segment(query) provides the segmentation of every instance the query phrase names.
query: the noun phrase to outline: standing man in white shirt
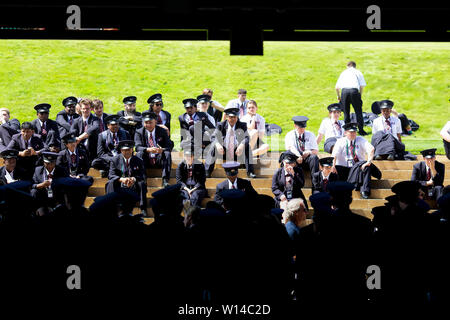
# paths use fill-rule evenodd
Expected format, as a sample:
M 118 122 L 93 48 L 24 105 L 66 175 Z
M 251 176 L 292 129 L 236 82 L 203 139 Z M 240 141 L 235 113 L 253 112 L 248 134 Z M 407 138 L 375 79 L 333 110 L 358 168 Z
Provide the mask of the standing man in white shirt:
M 261 115 L 257 114 L 257 109 L 258 109 L 256 101 L 250 99 L 247 105 L 247 114 L 241 118 L 241 121 L 247 123 L 247 129 L 249 133 L 250 139 L 250 146 L 252 150 L 253 157 L 260 156 L 264 154 L 268 151 L 269 145 L 263 142 L 263 140 L 265 133 L 265 119 Z
M 446 154 L 447 158 L 450 159 L 450 121 L 447 121 L 446 125 L 443 128 L 440 133 L 440 134 L 443 139 L 444 147 Z
M 371 142 L 375 149 L 375 160 L 383 160 L 387 158 L 387 160 L 393 160 L 396 158 L 400 160 L 404 159 L 403 156 L 405 150 L 405 146 L 401 141 L 401 135 L 402 131 L 401 122 L 399 118 L 391 115 L 392 108 L 394 104 L 392 101 L 388 100 L 377 101 L 381 111 L 381 115 L 373 121 L 372 130 L 372 134 L 373 134 Z
M 366 83 L 362 74 L 359 70 L 356 69 L 356 63 L 350 60 L 347 64 L 347 69 L 340 74 L 335 87 L 337 95 L 338 101 L 340 101 L 344 109 L 344 119 L 345 123 L 350 123 L 350 103 L 353 106 L 356 116 L 360 135 L 368 135 L 363 129 L 364 125 L 362 113 L 362 101 L 361 96 Z
M 305 116 L 296 116 L 291 119 L 294 121 L 294 129 L 287 133 L 285 137 L 285 149 L 290 151 L 298 156 L 297 163 L 304 169 L 308 169 L 311 174 L 311 181 L 314 173 L 318 172 L 319 168 L 318 147 L 315 135 L 311 132 L 306 130 L 307 122 L 309 118 Z
M 239 117 L 240 119 L 245 115 L 247 114 L 247 104 L 249 101 L 247 98 L 247 91 L 244 89 L 239 89 L 238 91 L 238 95 L 237 99 L 230 100 L 225 108 L 226 109 L 236 108 L 239 109 Z
M 345 124 L 343 120 L 339 120 L 342 110 L 340 103 L 333 103 L 327 107 L 330 116 L 322 121 L 318 131 L 317 144 L 321 142 L 322 138 L 325 137 L 324 150 L 325 152 L 332 153 L 334 145 L 338 139 L 344 136 L 344 132 L 343 125 Z
M 344 125 L 345 133 L 345 137 L 338 139 L 333 149 L 332 155 L 334 158 L 332 171 L 339 174 L 339 180 L 346 181 L 355 185 L 358 190 L 359 187 L 361 194 L 361 198 L 368 199 L 370 192 L 370 186 L 371 172 L 374 166 L 372 162 L 374 155 L 374 148 L 367 140 L 362 137 L 357 136 L 357 123 L 348 123 Z M 363 181 L 361 186 L 360 184 L 359 181 Z

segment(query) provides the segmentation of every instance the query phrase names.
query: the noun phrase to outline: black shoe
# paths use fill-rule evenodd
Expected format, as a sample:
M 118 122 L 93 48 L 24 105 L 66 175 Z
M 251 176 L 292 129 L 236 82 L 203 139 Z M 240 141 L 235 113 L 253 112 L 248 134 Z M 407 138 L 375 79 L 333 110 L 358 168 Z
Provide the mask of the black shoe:
M 169 180 L 164 178 L 163 177 L 162 183 L 162 187 L 164 187 L 164 188 L 170 185 L 169 182 Z
M 206 172 L 206 178 L 211 178 L 212 174 L 211 172 Z
M 369 198 L 369 194 L 366 192 L 361 192 L 361 197 L 364 199 L 368 199 Z
M 104 170 L 100 170 L 100 172 L 101 178 L 105 178 L 108 177 L 108 172 Z
M 254 172 L 251 172 L 247 173 L 247 176 L 250 178 L 256 178 L 256 174 L 252 173 Z
M 389 156 L 388 154 L 387 160 L 393 161 L 394 159 L 394 155 L 390 154 Z
M 383 160 L 383 157 L 381 155 L 377 155 L 375 158 L 375 160 Z
M 360 136 L 364 136 L 369 134 L 363 130 L 360 130 L 359 133 Z

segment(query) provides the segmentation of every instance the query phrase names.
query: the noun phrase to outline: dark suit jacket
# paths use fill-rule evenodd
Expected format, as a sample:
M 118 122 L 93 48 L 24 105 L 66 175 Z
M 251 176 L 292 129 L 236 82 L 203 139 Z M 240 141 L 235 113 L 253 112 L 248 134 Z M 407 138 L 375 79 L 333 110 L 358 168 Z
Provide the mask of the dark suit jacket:
M 194 187 L 194 188 L 201 189 L 205 189 L 206 173 L 203 163 L 194 163 L 192 173 L 193 179 L 196 183 Z M 185 161 L 182 161 L 178 166 L 176 170 L 176 177 L 177 183 L 178 183 L 182 184 L 182 188 L 186 187 L 186 183 L 188 178 L 188 172 L 187 165 Z
M 112 140 L 113 135 L 109 129 L 108 129 L 99 134 L 98 138 L 97 149 L 97 158 L 101 158 L 107 161 L 110 161 L 114 155 L 113 155 L 112 151 L 115 148 L 113 142 L 113 138 Z M 118 141 L 126 140 L 130 140 L 130 134 L 125 130 L 120 127 L 117 133 L 117 137 Z
M 272 180 L 272 191 L 275 196 L 277 202 L 281 201 L 281 196 L 283 195 L 287 196 L 286 183 L 286 179 L 285 175 L 284 168 L 279 168 L 274 174 Z M 304 200 L 306 208 L 307 206 L 306 199 L 301 189 L 304 185 L 304 176 L 301 168 L 297 166 L 294 169 L 293 185 L 292 190 L 292 198 L 300 198 Z
M 319 171 L 315 173 L 314 173 L 312 177 L 312 189 L 313 193 L 315 191 L 323 192 L 327 191 L 323 189 L 323 178 L 322 173 L 323 172 Z M 328 183 L 339 180 L 338 179 L 338 175 L 332 172 L 331 172 L 328 178 Z
M 237 188 L 245 192 L 247 196 L 251 197 L 255 197 L 257 194 L 250 181 L 245 179 L 239 178 L 237 178 Z M 229 188 L 229 181 L 228 179 L 216 185 L 216 191 L 214 199 L 214 201 L 221 205 L 223 204 L 223 198 L 218 195 L 219 192 L 223 190 L 228 190 Z
M 22 139 L 21 140 L 22 134 L 20 133 L 16 133 L 18 134 L 13 135 L 10 142 L 7 147 L 7 149 L 14 149 L 18 151 L 21 151 L 25 150 L 25 144 Z M 35 134 L 31 137 L 30 142 L 30 146 L 36 151 L 46 151 L 47 147 L 42 140 L 39 135 Z
M 35 132 L 40 135 L 43 141 L 48 147 L 52 145 L 59 147 L 60 147 L 61 143 L 58 125 L 56 121 L 49 119 L 46 122 L 46 128 L 47 134 L 43 135 L 41 131 L 42 130 L 41 125 L 39 119 L 34 119 L 31 123 L 33 124 L 35 128 Z
M 88 146 L 87 146 L 90 159 L 95 159 L 97 152 L 97 146 L 99 130 L 99 119 L 95 116 L 91 114 L 87 121 L 88 125 L 87 133 L 89 134 L 88 141 Z M 74 135 L 80 136 L 84 131 L 83 118 L 80 116 L 79 118 L 75 119 L 71 127 L 70 132 L 76 133 Z M 84 141 L 80 143 L 84 145 Z
M 35 189 L 37 185 L 38 184 L 44 182 L 44 177 L 45 167 L 43 166 L 39 166 L 35 168 L 34 174 L 32 180 L 32 184 L 33 182 L 32 188 Z M 52 179 L 55 179 L 63 177 L 68 177 L 69 175 L 68 171 L 64 168 L 60 166 L 55 166 L 54 174 Z
M 59 131 L 60 137 L 63 137 L 70 132 L 71 126 L 69 122 L 68 115 L 66 111 L 67 110 L 63 110 L 58 113 L 56 117 L 56 121 L 59 127 Z M 76 113 L 73 116 L 72 124 L 73 123 L 75 119 L 80 117 L 80 115 Z
M 413 166 L 413 170 L 411 178 L 412 181 L 418 181 L 422 184 L 421 185 L 425 186 L 427 181 L 426 176 L 427 178 L 427 173 L 425 161 L 420 161 L 422 162 L 417 163 Z M 443 186 L 444 179 L 445 175 L 445 166 L 444 164 L 437 161 L 435 161 L 436 176 L 433 178 L 434 186 Z
M 146 153 L 146 149 L 149 145 L 147 137 L 147 131 L 144 126 L 136 131 L 134 139 L 135 141 L 135 147 L 137 152 Z M 155 126 L 155 139 L 157 144 L 161 147 L 167 150 L 172 151 L 172 146 L 171 141 L 168 136 L 166 130 L 158 126 Z
M 84 148 L 78 146 L 75 150 L 77 157 L 75 165 L 76 173 L 77 175 L 81 174 L 86 175 L 88 174 L 90 168 L 90 164 L 88 155 Z M 70 167 L 72 166 L 72 162 L 70 154 L 68 149 L 60 151 L 56 164 L 66 169 L 70 174 Z
M 21 168 L 16 166 L 16 167 L 13 172 L 13 179 L 18 180 L 23 180 L 24 178 L 24 170 Z M 6 173 L 6 169 L 3 165 L 1 168 L 0 166 L 0 185 L 6 185 L 7 183 L 6 176 L 5 178 Z
M 108 178 L 111 182 L 127 176 L 125 169 L 125 162 L 123 156 L 120 154 L 114 157 L 110 163 L 109 175 Z M 136 156 L 132 156 L 129 161 L 130 165 L 130 173 L 129 177 L 135 177 L 137 182 L 141 181 L 145 181 L 145 170 L 143 161 Z
M 247 124 L 238 120 L 236 123 L 235 128 L 236 139 L 237 139 L 239 146 L 242 142 L 243 143 L 248 147 L 249 141 L 249 135 L 247 129 Z M 217 125 L 212 138 L 212 142 L 215 143 L 217 142 L 224 146 L 224 142 L 227 130 L 228 130 L 228 121 L 224 120 L 226 121 L 219 122 Z
M 205 126 L 206 127 L 210 129 L 215 129 L 215 128 L 214 124 L 210 121 L 206 113 L 202 112 L 196 112 L 197 117 L 201 119 L 196 121 L 195 126 L 199 125 L 200 122 L 201 124 L 202 134 L 205 130 Z M 178 118 L 180 125 L 180 129 L 182 133 L 184 129 L 188 132 L 190 127 L 188 122 L 185 119 L 185 115 L 188 113 L 181 114 Z M 181 134 L 181 142 L 183 139 L 183 134 Z
M 169 130 L 170 132 L 171 128 L 170 124 L 171 120 L 171 114 L 168 112 L 164 110 L 159 111 L 161 112 L 162 114 L 163 112 L 166 117 L 166 119 L 164 123 L 161 124 L 165 125 Z M 150 109 L 149 107 L 149 111 L 152 111 L 151 107 Z
M 11 140 L 11 137 L 15 134 L 19 133 L 20 131 L 20 123 L 17 119 L 13 119 L 1 125 L 0 126 L 0 152 L 1 152 L 6 149 L 6 148 Z

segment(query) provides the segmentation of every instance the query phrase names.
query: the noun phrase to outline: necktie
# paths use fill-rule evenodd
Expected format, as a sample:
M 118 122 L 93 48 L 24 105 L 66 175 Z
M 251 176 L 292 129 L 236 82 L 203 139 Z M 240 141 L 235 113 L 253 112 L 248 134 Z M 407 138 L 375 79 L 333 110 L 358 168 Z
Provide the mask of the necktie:
M 115 132 L 113 135 L 113 142 L 114 146 L 117 146 L 117 137 Z
M 391 124 L 389 120 L 390 119 L 387 119 L 385 120 L 386 124 L 386 131 L 391 131 Z
M 53 176 L 50 172 L 48 175 L 48 179 L 52 179 L 53 177 Z
M 157 116 L 157 124 L 162 124 L 162 120 L 159 114 Z
M 155 147 L 153 140 L 152 133 L 150 133 L 149 136 L 149 147 Z M 150 163 L 151 165 L 155 165 L 156 161 L 156 158 L 155 157 L 151 157 L 151 153 L 149 153 L 149 157 Z
M 192 166 L 189 166 L 188 169 L 188 177 L 189 179 L 192 178 Z
M 286 185 L 287 189 L 290 189 L 292 185 L 292 176 L 291 174 L 287 174 L 286 177 Z
M 236 189 L 235 185 L 233 183 L 232 185 L 232 189 Z
M 230 127 L 229 134 L 229 138 L 227 148 L 227 160 L 229 161 L 233 161 L 234 159 L 235 140 L 234 130 L 231 128 Z
M 74 153 L 71 154 L 71 159 L 72 165 L 75 165 L 76 163 L 76 154 Z
M 355 143 L 354 141 L 350 143 L 350 152 L 353 158 L 355 163 L 359 161 L 358 157 L 356 156 L 355 147 Z
M 129 159 L 126 159 L 126 166 L 127 176 L 129 177 L 131 175 L 130 170 L 129 163 Z
M 87 132 L 87 128 L 88 126 L 87 121 L 84 121 L 84 132 Z
M 25 148 L 28 149 L 29 145 L 29 143 L 27 139 L 25 142 Z
M 72 126 L 72 121 L 73 117 L 72 116 L 68 116 L 70 126 L 71 124 Z
M 301 152 L 305 151 L 305 145 L 304 138 L 304 134 L 302 134 L 299 138 L 299 144 L 300 150 Z
M 341 130 L 341 127 L 338 121 L 337 120 L 334 124 L 338 132 L 339 134 Z
M 103 121 L 100 117 L 99 120 L 100 132 L 103 132 L 104 130 L 104 126 Z
M 46 134 L 47 136 L 46 126 L 45 122 L 43 122 L 41 130 L 41 135 L 45 136 Z
M 427 178 L 426 178 L 428 182 L 431 178 L 431 170 L 432 169 L 428 168 L 427 173 Z
M 192 126 L 194 124 L 194 120 L 192 115 L 189 115 L 190 119 L 189 120 L 189 126 Z
M 329 179 L 325 178 L 323 180 L 323 190 L 326 191 L 327 189 L 328 180 Z
M 254 119 L 255 125 L 254 129 L 257 130 L 258 128 L 258 122 L 255 120 Z
M 244 114 L 245 103 L 242 103 L 241 107 L 240 105 L 240 116 L 241 118 Z

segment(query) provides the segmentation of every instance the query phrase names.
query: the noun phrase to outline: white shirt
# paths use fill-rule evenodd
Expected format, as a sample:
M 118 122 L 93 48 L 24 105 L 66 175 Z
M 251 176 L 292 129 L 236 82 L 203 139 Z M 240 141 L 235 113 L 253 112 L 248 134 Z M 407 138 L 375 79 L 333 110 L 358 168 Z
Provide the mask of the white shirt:
M 13 178 L 14 172 L 14 170 L 10 172 L 8 172 L 8 169 L 7 171 L 5 167 L 5 177 L 7 181 L 8 184 L 17 181 Z
M 391 115 L 388 119 L 390 123 L 390 128 L 389 130 L 386 123 L 386 119 L 385 117 L 381 115 L 373 121 L 372 128 L 372 133 L 374 134 L 379 131 L 383 131 L 383 132 L 392 134 L 397 140 L 398 138 L 398 134 L 401 134 L 402 132 L 401 122 L 400 122 L 399 118 Z
M 360 71 L 353 67 L 350 67 L 343 71 L 340 75 L 336 83 L 335 89 L 354 88 L 360 90 L 360 87 L 365 87 L 366 83 L 362 74 Z
M 48 175 L 51 174 L 53 175 L 55 170 L 54 168 L 50 173 L 46 168 L 45 170 L 45 174 L 44 179 L 47 180 L 52 181 L 52 178 L 48 178 Z
M 341 127 L 339 131 L 336 126 L 335 124 L 334 126 L 335 121 L 330 118 L 326 118 L 324 119 L 323 119 L 319 128 L 318 133 L 324 135 L 325 137 L 325 141 L 329 138 L 330 138 L 334 137 L 339 138 L 344 136 L 344 132 L 343 125 L 346 123 L 342 120 L 337 120 Z
M 194 123 L 200 120 L 199 115 L 198 117 L 197 113 L 194 113 L 192 116 L 192 118 L 194 122 Z M 186 113 L 184 117 L 184 120 L 188 123 L 189 123 L 191 119 L 188 113 Z
M 166 123 L 166 114 L 164 112 L 160 111 L 159 114 L 156 114 L 160 116 L 162 123 L 164 126 Z
M 230 179 L 229 181 L 228 179 L 229 185 L 229 189 L 233 189 L 233 184 L 236 190 L 237 188 L 238 190 L 237 183 L 237 179 L 233 182 L 235 183 L 231 183 Z
M 322 173 L 321 173 L 324 181 L 326 178 L 328 180 L 329 179 L 329 175 L 327 176 L 326 177 L 323 173 L 323 170 Z
M 443 130 L 448 132 L 450 135 L 450 121 L 448 121 L 444 127 Z
M 298 134 L 295 129 L 288 132 L 285 137 L 285 149 L 287 150 L 291 150 L 292 145 L 294 147 L 297 152 L 297 156 L 301 155 L 300 154 L 299 149 L 298 138 Z M 314 134 L 313 133 L 309 131 L 305 131 L 304 133 L 305 147 L 305 151 L 318 150 L 318 146 L 316 142 L 316 138 Z
M 249 100 L 247 99 L 243 101 L 245 102 L 240 101 L 240 99 L 238 98 L 236 99 L 230 100 L 225 108 L 226 110 L 228 107 L 232 107 L 241 109 L 242 104 L 244 104 L 243 115 L 246 115 L 247 113 L 247 104 Z
M 352 156 L 350 153 L 350 141 L 345 137 L 341 137 L 343 138 L 338 139 L 333 149 L 332 156 L 336 158 L 336 165 L 348 167 L 347 159 L 352 158 Z M 360 161 L 365 161 L 367 156 L 369 155 L 374 148 L 367 140 L 362 137 L 358 136 L 354 139 L 355 145 L 355 151 L 356 155 Z
M 215 126 L 216 126 L 216 123 L 214 117 L 213 117 L 209 114 L 206 112 L 205 113 L 207 116 L 210 122 Z
M 259 132 L 265 133 L 265 120 L 261 115 L 257 114 L 256 114 L 253 116 L 247 113 L 247 114 L 243 116 L 240 120 L 240 121 L 248 123 L 247 124 L 247 128 L 249 128 L 252 122 L 255 121 L 256 121 L 258 133 Z

